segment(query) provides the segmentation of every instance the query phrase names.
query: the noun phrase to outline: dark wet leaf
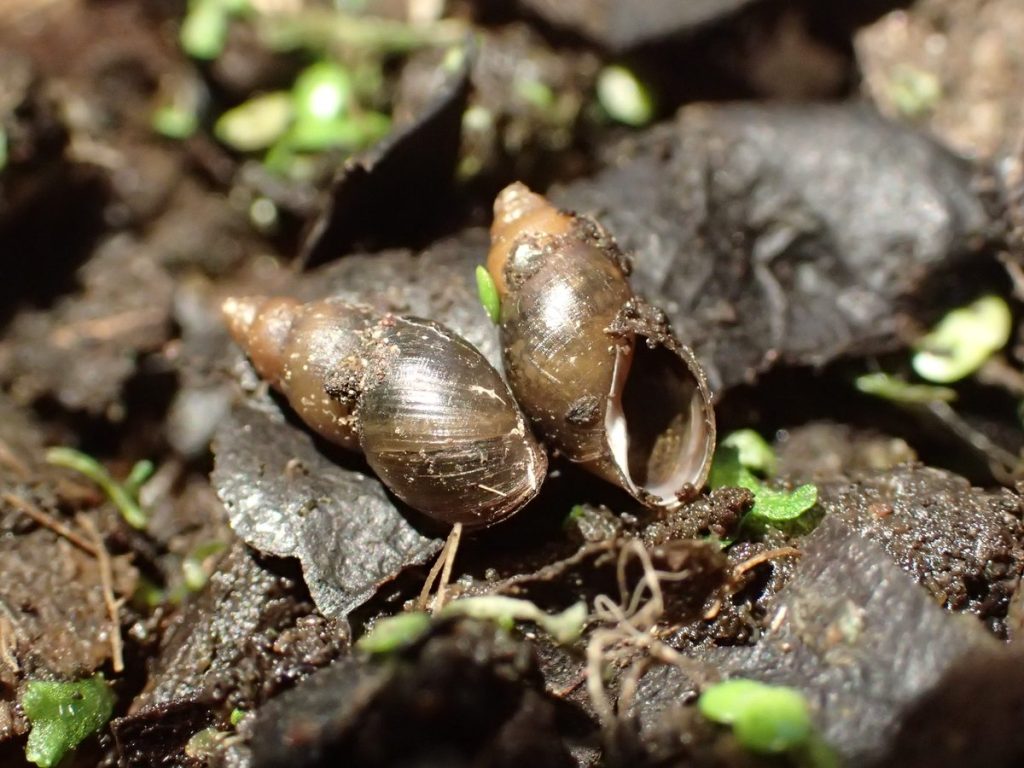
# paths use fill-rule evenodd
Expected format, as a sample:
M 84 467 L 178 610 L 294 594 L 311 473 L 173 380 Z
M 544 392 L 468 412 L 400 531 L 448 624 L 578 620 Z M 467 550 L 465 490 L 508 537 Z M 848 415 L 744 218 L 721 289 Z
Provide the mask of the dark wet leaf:
M 952 268 L 978 264 L 996 229 L 983 199 L 973 185 L 973 168 L 917 130 L 888 121 L 864 106 L 781 106 L 737 105 L 684 108 L 674 123 L 660 126 L 608 149 L 609 168 L 554 195 L 556 202 L 595 215 L 635 257 L 634 285 L 667 310 L 679 337 L 695 346 L 718 391 L 748 381 L 778 364 L 821 365 L 843 355 L 872 354 L 903 346 L 899 331 L 909 317 L 918 317 L 922 301 L 935 298 L 935 286 Z
M 639 7 L 630 0 L 524 0 L 523 4 L 552 23 L 567 27 L 612 49 L 621 50 L 676 34 L 695 31 L 712 23 L 724 21 L 745 7 L 755 4 L 762 0 L 691 0 L 684 2 L 677 0 L 649 0 Z
M 530 647 L 489 623 L 461 622 L 436 627 L 428 638 L 390 658 L 388 665 L 374 665 L 349 657 L 314 675 L 259 711 L 253 729 L 252 752 L 254 768 L 349 765 L 500 766 L 526 765 L 552 768 L 573 765 L 558 730 L 555 703 L 543 693 L 543 683 Z
M 307 432 L 244 405 L 223 422 L 214 441 L 215 468 L 211 479 L 229 514 L 231 525 L 243 540 L 267 554 L 300 559 L 305 580 L 318 607 L 325 615 L 345 622 L 349 613 L 373 595 L 381 585 L 393 579 L 405 568 L 426 563 L 439 551 L 442 539 L 422 534 L 411 525 L 377 479 L 363 473 L 343 468 L 318 451 Z
M 335 176 L 329 198 L 305 234 L 300 257 L 303 264 L 313 266 L 339 257 L 358 240 L 369 239 L 379 242 L 394 242 L 397 233 L 415 233 L 439 213 L 451 187 L 458 155 L 462 116 L 467 102 L 470 70 L 476 47 L 468 39 L 463 47 L 462 61 L 454 71 L 446 72 L 443 84 L 434 91 L 431 99 L 411 121 L 393 129 L 390 135 L 367 151 L 348 160 Z
M 114 720 L 111 725 L 116 742 L 121 765 L 125 768 L 149 768 L 150 766 L 172 764 L 193 767 L 185 760 L 184 747 L 193 734 L 213 724 L 215 718 L 209 707 L 197 701 L 184 699 L 165 704 L 147 707 L 128 716 Z

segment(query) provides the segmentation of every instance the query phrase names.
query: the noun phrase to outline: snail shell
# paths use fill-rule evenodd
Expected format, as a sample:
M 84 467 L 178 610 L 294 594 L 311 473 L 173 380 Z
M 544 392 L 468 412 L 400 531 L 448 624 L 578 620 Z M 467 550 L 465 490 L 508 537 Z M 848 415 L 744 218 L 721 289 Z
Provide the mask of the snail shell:
M 506 378 L 519 403 L 544 438 L 571 460 L 623 488 L 650 507 L 674 509 L 699 492 L 707 479 L 715 444 L 715 420 L 707 378 L 692 352 L 673 337 L 664 313 L 635 297 L 628 282 L 629 262 L 604 230 L 590 219 L 560 211 L 519 182 L 504 189 L 497 198 L 487 267 L 501 296 L 500 326 Z
M 443 326 L 427 320 L 378 313 L 368 307 L 330 299 L 303 304 L 287 298 L 230 298 L 222 306 L 231 334 L 249 356 L 258 373 L 283 394 L 304 422 L 329 441 L 364 453 L 371 468 L 398 498 L 436 520 L 473 526 L 491 525 L 513 514 L 535 496 L 546 474 L 547 458 L 529 430 L 524 417 L 502 377 L 471 344 Z

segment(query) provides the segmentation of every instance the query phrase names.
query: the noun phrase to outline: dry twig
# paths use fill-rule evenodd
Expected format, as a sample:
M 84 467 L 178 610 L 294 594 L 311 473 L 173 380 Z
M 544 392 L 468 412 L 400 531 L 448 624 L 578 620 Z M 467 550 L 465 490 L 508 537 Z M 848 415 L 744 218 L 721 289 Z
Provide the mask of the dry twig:
M 110 640 L 112 660 L 114 672 L 119 673 L 124 670 L 123 649 L 123 643 L 121 635 L 120 614 L 121 603 L 115 596 L 113 586 L 113 575 L 111 559 L 100 534 L 94 522 L 87 515 L 79 514 L 76 518 L 80 526 L 84 528 L 94 540 L 97 552 L 97 558 L 101 581 L 101 586 L 111 625 L 110 632 Z
M 93 543 L 88 541 L 73 530 L 43 510 L 37 507 L 24 498 L 10 492 L 2 492 L 0 496 L 4 501 L 17 509 L 41 525 L 53 531 L 87 553 L 95 557 L 99 557 L 99 551 Z

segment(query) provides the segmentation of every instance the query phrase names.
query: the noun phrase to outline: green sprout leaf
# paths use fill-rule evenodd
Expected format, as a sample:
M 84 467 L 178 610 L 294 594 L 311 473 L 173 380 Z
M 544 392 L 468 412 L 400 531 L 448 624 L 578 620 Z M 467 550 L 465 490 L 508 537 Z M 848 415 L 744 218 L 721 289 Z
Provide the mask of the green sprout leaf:
M 597 81 L 597 98 L 604 110 L 612 119 L 630 126 L 638 127 L 648 124 L 654 117 L 654 103 L 648 88 L 627 68 L 617 65 L 610 65 L 600 71 Z
M 777 754 L 803 748 L 809 741 L 813 732 L 808 703 L 800 692 L 791 688 L 768 685 L 751 680 L 735 679 L 716 684 L 704 691 L 698 701 L 698 709 L 703 716 L 714 722 L 731 726 L 738 741 L 748 750 L 763 754 Z
M 556 95 L 549 85 L 542 81 L 531 77 L 517 77 L 513 82 L 513 89 L 517 96 L 532 106 L 545 113 L 554 109 L 556 104 Z
M 740 451 L 733 445 L 729 445 L 727 437 L 716 451 L 709 479 L 710 488 L 729 487 L 739 487 L 749 489 L 754 494 L 754 503 L 744 520 L 744 524 L 757 524 L 778 526 L 778 524 L 797 520 L 814 507 L 817 501 L 817 488 L 810 484 L 800 486 L 792 491 L 778 491 L 766 485 L 742 462 Z
M 940 80 L 931 72 L 907 66 L 901 66 L 893 73 L 888 85 L 888 96 L 900 112 L 909 118 L 921 117 L 932 111 L 942 97 L 942 88 Z
M 251 152 L 268 148 L 284 135 L 291 123 L 294 115 L 293 101 L 289 92 L 279 91 L 257 96 L 225 112 L 219 117 L 214 126 L 214 134 L 222 143 L 240 152 Z
M 341 149 L 351 152 L 370 146 L 390 132 L 391 122 L 388 116 L 378 112 L 368 111 L 359 114 L 349 115 L 327 120 L 320 120 L 309 118 L 298 120 L 287 134 L 282 137 L 279 144 L 291 152 L 317 153 L 330 149 Z
M 500 323 L 500 298 L 497 287 L 488 270 L 483 266 L 477 266 L 475 273 L 479 299 L 492 323 L 496 324 Z
M 110 720 L 115 697 L 100 674 L 90 679 L 74 682 L 29 681 L 21 705 L 32 726 L 26 746 L 26 759 L 42 768 L 54 766 L 71 750 L 87 737 L 102 728 Z
M 566 644 L 575 641 L 582 633 L 587 617 L 586 603 L 580 602 L 557 614 L 547 614 L 530 601 L 498 595 L 486 595 L 456 600 L 444 607 L 441 612 L 441 616 L 460 615 L 493 621 L 500 625 L 511 628 L 515 621 L 531 621 L 547 632 L 559 643 Z
M 367 634 L 362 637 L 355 643 L 355 647 L 364 652 L 372 654 L 386 654 L 408 645 L 418 639 L 430 628 L 430 617 L 424 612 L 407 612 L 378 620 Z
M 768 523 L 776 523 L 796 520 L 813 508 L 817 501 L 818 492 L 816 487 L 811 484 L 804 484 L 791 491 L 777 491 L 766 487 L 762 487 L 755 491 L 755 503 L 750 513 L 758 521 Z
M 115 505 L 126 522 L 135 529 L 144 530 L 148 523 L 148 516 L 138 504 L 137 496 L 138 488 L 152 472 L 152 464 L 146 461 L 136 464 L 124 486 L 118 483 L 110 475 L 104 466 L 92 457 L 74 449 L 66 447 L 53 447 L 47 451 L 46 458 L 48 463 L 76 471 L 84 475 L 97 484 Z
M 227 38 L 229 19 L 229 13 L 218 0 L 196 0 L 190 4 L 189 10 L 182 23 L 179 33 L 179 42 L 185 53 L 194 58 L 204 60 L 212 60 L 217 58 L 223 50 Z
M 776 459 L 774 451 L 761 435 L 752 429 L 741 429 L 733 432 L 724 438 L 722 445 L 733 447 L 738 451 L 738 460 L 742 466 L 766 476 L 770 476 L 775 473 Z
M 184 746 L 185 757 L 200 761 L 204 764 L 208 764 L 223 744 L 228 734 L 219 730 L 214 726 L 210 726 L 195 733 Z
M 196 547 L 183 559 L 182 568 L 185 587 L 191 592 L 198 592 L 204 587 L 208 579 L 208 574 L 205 567 L 206 560 L 226 548 L 226 542 L 218 540 L 212 540 L 200 544 Z
M 195 112 L 172 104 L 159 106 L 154 112 L 151 119 L 151 126 L 155 132 L 167 138 L 177 140 L 185 140 L 194 134 L 198 128 L 198 118 Z
M 320 61 L 303 70 L 297 77 L 292 90 L 298 120 L 331 121 L 346 113 L 351 103 L 353 91 L 352 76 L 346 68 L 329 61 Z
M 1012 330 L 1012 315 L 1005 301 L 997 296 L 989 294 L 966 306 L 951 311 L 926 335 L 918 341 L 912 363 L 915 372 L 925 380 L 941 384 L 955 382 L 972 374 L 994 353 L 1006 345 Z
M 249 712 L 235 707 L 231 712 L 229 717 L 229 721 L 232 726 L 237 726 L 244 718 L 248 716 Z
M 932 402 L 950 402 L 956 399 L 957 395 L 956 391 L 950 388 L 926 384 L 915 384 L 893 375 L 881 372 L 860 375 L 855 379 L 854 384 L 859 391 L 885 399 L 895 403 L 908 405 L 925 404 Z

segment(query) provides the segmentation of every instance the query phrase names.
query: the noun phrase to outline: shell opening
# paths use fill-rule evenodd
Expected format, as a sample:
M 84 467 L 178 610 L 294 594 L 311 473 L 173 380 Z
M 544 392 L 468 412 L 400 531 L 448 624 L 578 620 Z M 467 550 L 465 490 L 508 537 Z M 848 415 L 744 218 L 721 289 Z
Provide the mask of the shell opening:
M 617 354 L 612 388 L 605 417 L 605 428 L 612 458 L 631 492 L 653 504 L 668 508 L 678 507 L 684 500 L 680 497 L 698 492 L 705 482 L 713 454 L 715 435 L 714 418 L 706 388 L 702 386 L 701 374 L 693 369 L 696 364 L 672 349 L 659 345 L 652 348 L 641 337 Z

